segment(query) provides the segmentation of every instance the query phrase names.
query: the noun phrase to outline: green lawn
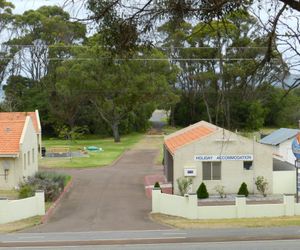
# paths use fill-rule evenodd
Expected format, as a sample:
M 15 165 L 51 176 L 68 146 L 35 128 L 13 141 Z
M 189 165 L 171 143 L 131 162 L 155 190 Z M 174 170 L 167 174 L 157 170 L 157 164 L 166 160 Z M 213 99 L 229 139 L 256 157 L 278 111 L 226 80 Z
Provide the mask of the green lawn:
M 121 155 L 125 150 L 129 149 L 143 137 L 143 134 L 134 133 L 134 134 L 129 135 L 121 137 L 121 143 L 114 143 L 113 138 L 98 138 L 94 136 L 90 136 L 86 138 L 82 139 L 76 141 L 71 143 L 67 140 L 53 139 L 46 139 L 42 142 L 48 152 L 51 147 L 61 147 L 66 146 L 70 147 L 70 151 L 77 151 L 81 150 L 85 147 L 90 146 L 95 146 L 100 147 L 105 151 L 101 152 L 88 152 L 89 157 L 79 158 L 44 158 L 40 160 L 39 164 L 41 167 L 56 168 L 74 168 L 97 167 L 109 165 Z

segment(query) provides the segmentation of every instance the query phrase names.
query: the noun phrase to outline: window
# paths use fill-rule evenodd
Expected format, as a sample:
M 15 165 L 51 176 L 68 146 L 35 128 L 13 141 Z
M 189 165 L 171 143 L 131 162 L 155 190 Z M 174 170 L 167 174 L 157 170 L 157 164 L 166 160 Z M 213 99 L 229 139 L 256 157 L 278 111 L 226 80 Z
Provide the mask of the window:
M 253 162 L 251 161 L 245 161 L 244 160 L 243 165 L 244 170 L 251 170 L 252 168 L 252 166 Z
M 28 151 L 27 154 L 28 158 L 27 156 L 28 160 L 28 167 L 30 164 L 30 151 Z
M 32 149 L 32 162 L 33 164 L 35 159 L 34 158 L 34 149 Z
M 202 166 L 203 180 L 221 180 L 221 162 L 203 162 Z
M 26 153 L 24 153 L 23 157 L 24 155 L 24 169 L 26 169 Z

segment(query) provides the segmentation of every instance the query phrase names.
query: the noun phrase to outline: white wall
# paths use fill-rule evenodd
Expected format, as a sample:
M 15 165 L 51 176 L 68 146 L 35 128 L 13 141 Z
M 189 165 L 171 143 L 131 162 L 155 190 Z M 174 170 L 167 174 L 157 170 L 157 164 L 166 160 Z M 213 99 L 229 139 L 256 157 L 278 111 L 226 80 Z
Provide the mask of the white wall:
M 294 165 L 295 163 L 295 159 L 296 159 L 292 151 L 292 146 L 291 148 L 292 142 L 294 138 L 291 139 L 287 140 L 279 145 L 279 154 L 283 156 L 283 160 L 288 162 Z
M 249 192 L 257 192 L 255 184 L 255 180 L 257 176 L 264 176 L 267 180 L 269 184 L 269 188 L 268 193 L 272 193 L 273 175 L 272 176 L 273 169 L 272 150 L 267 146 L 255 142 L 247 138 L 239 136 L 237 134 L 221 129 L 219 131 L 213 134 L 199 140 L 186 145 L 176 150 L 174 157 L 174 193 L 178 195 L 177 179 L 183 176 L 184 171 L 184 167 L 197 168 L 197 176 L 193 177 L 193 191 L 194 193 L 202 182 L 204 182 L 210 194 L 216 193 L 215 189 L 216 185 L 224 185 L 226 193 L 237 193 L 240 186 L 244 181 L 248 186 Z M 208 155 L 235 155 L 252 154 L 254 158 L 253 162 L 253 166 L 251 170 L 245 170 L 243 167 L 243 161 L 221 161 L 221 180 L 203 180 L 202 173 L 202 161 L 194 161 L 194 156 L 199 154 Z M 223 132 L 228 140 L 224 141 L 220 140 L 223 136 Z
M 45 213 L 45 206 L 44 193 L 43 191 L 41 192 L 36 192 L 35 196 L 29 198 L 17 200 L 0 200 L 0 224 L 2 224 L 19 220 L 31 217 L 38 215 L 44 215 Z
M 294 196 L 284 196 L 284 201 L 280 204 L 264 204 L 246 205 L 246 197 L 236 197 L 235 205 L 213 206 L 198 206 L 197 202 L 197 198 L 196 194 L 185 197 L 181 197 L 176 195 L 162 194 L 160 190 L 152 190 L 152 213 L 159 213 L 193 219 L 217 219 L 240 218 L 249 218 L 270 217 L 289 216 L 300 215 L 300 204 L 295 203 L 295 199 Z
M 296 192 L 296 172 L 294 171 L 274 171 L 273 174 L 273 193 L 276 194 L 295 194 Z

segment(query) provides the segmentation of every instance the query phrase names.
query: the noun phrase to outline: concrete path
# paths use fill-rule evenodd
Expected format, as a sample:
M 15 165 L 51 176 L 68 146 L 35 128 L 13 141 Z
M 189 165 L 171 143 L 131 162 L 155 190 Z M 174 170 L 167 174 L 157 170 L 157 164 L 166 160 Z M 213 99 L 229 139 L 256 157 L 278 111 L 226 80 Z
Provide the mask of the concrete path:
M 50 219 L 47 224 L 41 225 L 25 231 L 28 232 L 58 232 L 93 231 L 126 230 L 142 230 L 165 229 L 166 227 L 155 223 L 150 220 L 148 215 L 151 210 L 151 200 L 147 199 L 145 195 L 144 182 L 144 176 L 151 174 L 161 173 L 162 169 L 158 166 L 154 166 L 154 159 L 158 153 L 158 149 L 138 149 L 136 148 L 125 153 L 113 166 L 100 168 L 77 170 L 68 170 L 64 171 L 74 177 L 74 184 L 71 192 L 66 195 Z

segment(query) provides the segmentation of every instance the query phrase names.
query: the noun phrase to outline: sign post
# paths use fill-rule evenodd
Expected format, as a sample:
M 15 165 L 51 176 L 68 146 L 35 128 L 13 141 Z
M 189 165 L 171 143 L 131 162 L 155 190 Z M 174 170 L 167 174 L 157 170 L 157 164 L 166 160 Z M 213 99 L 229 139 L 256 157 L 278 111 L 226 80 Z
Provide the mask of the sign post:
M 299 202 L 299 187 L 298 174 L 299 164 L 300 166 L 300 162 L 297 158 L 295 161 L 296 178 L 296 200 L 298 204 Z
M 296 176 L 296 200 L 298 204 L 299 202 L 299 185 L 298 174 L 298 170 L 300 167 L 300 133 L 298 133 L 296 137 L 292 142 L 292 150 L 296 158 L 295 162 Z

